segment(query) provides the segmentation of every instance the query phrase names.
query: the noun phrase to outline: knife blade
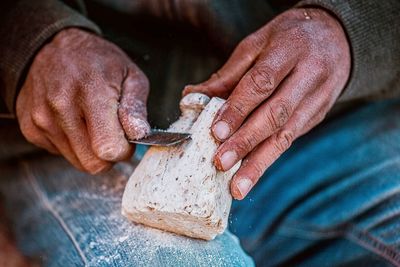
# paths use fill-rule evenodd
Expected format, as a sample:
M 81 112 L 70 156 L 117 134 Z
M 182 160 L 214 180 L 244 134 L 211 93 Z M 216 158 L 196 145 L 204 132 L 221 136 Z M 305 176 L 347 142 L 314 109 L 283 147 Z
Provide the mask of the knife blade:
M 187 133 L 168 132 L 164 130 L 155 129 L 151 129 L 151 132 L 145 137 L 140 139 L 134 140 L 127 140 L 131 143 L 147 145 L 156 146 L 171 146 L 179 144 L 186 140 L 190 139 L 191 134 Z

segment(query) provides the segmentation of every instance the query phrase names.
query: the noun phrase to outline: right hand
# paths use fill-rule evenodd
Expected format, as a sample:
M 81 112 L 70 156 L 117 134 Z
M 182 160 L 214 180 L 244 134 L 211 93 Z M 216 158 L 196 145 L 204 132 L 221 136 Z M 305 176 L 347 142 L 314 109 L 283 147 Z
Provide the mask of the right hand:
M 75 28 L 70 28 L 60 32 L 38 52 L 30 68 L 25 82 L 17 98 L 16 111 L 21 130 L 26 139 L 36 145 L 56 154 L 61 154 L 78 169 L 94 174 L 107 170 L 115 162 L 129 158 L 133 154 L 134 146 L 129 144 L 125 136 L 132 139 L 137 139 L 146 135 L 151 130 L 147 121 L 146 104 L 149 88 L 149 82 L 141 70 L 115 45 L 91 33 Z

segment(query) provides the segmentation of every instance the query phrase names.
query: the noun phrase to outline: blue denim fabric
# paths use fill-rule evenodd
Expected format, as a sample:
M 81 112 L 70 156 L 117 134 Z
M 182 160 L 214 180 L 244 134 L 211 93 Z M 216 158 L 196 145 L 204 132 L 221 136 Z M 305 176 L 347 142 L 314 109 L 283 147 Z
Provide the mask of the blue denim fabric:
M 260 266 L 286 265 L 291 266 L 385 266 L 400 265 L 400 100 L 365 105 L 330 119 L 300 139 L 265 173 L 249 196 L 244 201 L 233 204 L 231 231 L 239 237 L 243 246 Z

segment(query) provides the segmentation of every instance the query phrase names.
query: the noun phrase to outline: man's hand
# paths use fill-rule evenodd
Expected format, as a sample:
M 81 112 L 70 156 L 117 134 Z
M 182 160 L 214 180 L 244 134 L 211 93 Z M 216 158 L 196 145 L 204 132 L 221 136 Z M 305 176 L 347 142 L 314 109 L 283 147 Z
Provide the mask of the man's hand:
M 128 158 L 133 154 L 133 146 L 128 143 L 125 134 L 132 139 L 143 137 L 149 130 L 149 126 L 146 120 L 146 100 L 148 95 L 149 83 L 145 76 L 118 47 L 103 39 L 85 31 L 73 28 L 62 31 L 55 36 L 52 41 L 43 47 L 36 56 L 31 66 L 25 82 L 17 99 L 16 111 L 21 130 L 27 140 L 53 153 L 60 153 L 77 168 L 94 174 L 109 169 L 114 162 Z
M 221 170 L 227 170 L 244 157 L 243 164 L 231 181 L 231 192 L 234 198 L 243 199 L 265 171 L 283 152 L 289 148 L 294 140 L 308 131 L 321 122 L 333 105 L 343 89 L 348 79 L 350 71 L 350 49 L 344 32 L 338 21 L 323 9 L 292 9 L 280 15 L 261 29 L 247 37 L 240 43 L 224 66 L 207 81 L 198 85 L 185 87 L 184 93 L 201 92 L 211 96 L 229 97 L 214 119 L 212 130 L 214 137 L 223 143 L 219 148 L 215 156 L 215 166 Z

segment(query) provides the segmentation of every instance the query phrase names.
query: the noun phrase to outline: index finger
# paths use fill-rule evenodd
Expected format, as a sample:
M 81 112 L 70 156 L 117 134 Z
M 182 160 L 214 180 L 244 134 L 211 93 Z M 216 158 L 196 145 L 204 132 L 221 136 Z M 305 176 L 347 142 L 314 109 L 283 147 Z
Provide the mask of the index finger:
M 221 141 L 223 141 L 233 134 L 240 126 L 251 112 L 256 108 L 271 95 L 285 77 L 289 74 L 296 64 L 298 55 L 290 53 L 287 49 L 283 49 L 279 46 L 268 48 L 268 52 L 263 54 L 260 60 L 244 75 L 223 106 L 222 106 L 214 120 L 212 130 L 215 138 Z
M 238 83 L 240 79 L 249 69 L 252 66 L 264 47 L 264 28 L 261 29 L 242 40 L 234 50 L 229 58 L 223 66 L 206 81 L 196 85 L 187 85 L 183 91 L 183 96 L 184 96 L 190 93 L 202 93 L 209 96 L 227 97 Z

